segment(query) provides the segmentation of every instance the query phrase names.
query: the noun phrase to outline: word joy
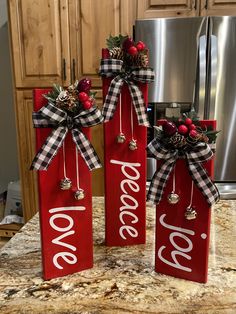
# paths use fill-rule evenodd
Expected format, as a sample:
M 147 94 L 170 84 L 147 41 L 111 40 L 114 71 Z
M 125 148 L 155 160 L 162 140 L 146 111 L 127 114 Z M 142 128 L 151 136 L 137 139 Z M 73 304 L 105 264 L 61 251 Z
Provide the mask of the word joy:
M 191 260 L 191 255 L 190 255 L 193 248 L 193 244 L 191 238 L 190 240 L 190 236 L 194 236 L 195 232 L 191 230 L 174 226 L 166 223 L 164 219 L 166 216 L 166 214 L 162 214 L 159 219 L 160 224 L 165 228 L 171 230 L 170 234 L 169 235 L 169 240 L 172 245 L 174 249 L 170 253 L 172 260 L 173 261 L 165 259 L 162 254 L 166 247 L 164 245 L 160 247 L 157 254 L 159 259 L 166 264 L 174 268 L 176 268 L 186 272 L 192 272 L 192 269 L 188 267 L 184 266 L 180 264 L 176 256 L 180 256 L 187 260 Z M 177 244 L 175 239 L 177 239 L 179 238 L 183 239 L 186 243 L 186 247 L 182 247 Z
M 72 217 L 65 213 L 69 211 L 84 211 L 86 207 L 80 206 L 74 206 L 70 207 L 61 207 L 50 209 L 48 213 L 53 214 L 49 219 L 49 223 L 52 229 L 62 234 L 52 240 L 52 243 L 58 246 L 62 250 L 53 255 L 53 263 L 55 267 L 59 269 L 64 269 L 61 265 L 58 260 L 61 259 L 68 264 L 77 264 L 77 256 L 72 252 L 76 252 L 76 247 L 65 241 L 69 239 L 69 237 L 76 233 L 73 229 L 74 225 L 74 221 Z M 62 220 L 65 226 L 61 227 Z M 58 221 L 61 221 L 60 225 L 59 226 Z
M 131 195 L 130 196 L 131 192 L 136 193 L 140 192 L 140 187 L 136 181 L 140 178 L 140 174 L 137 168 L 141 166 L 141 163 L 136 163 L 126 162 L 115 160 L 109 160 L 113 164 L 121 166 L 121 171 L 125 178 L 120 182 L 120 188 L 123 194 L 121 194 L 120 199 L 122 205 L 120 208 L 119 219 L 122 224 L 119 230 L 119 234 L 125 241 L 127 238 L 127 234 L 133 238 L 138 237 L 138 230 L 132 225 L 136 224 L 139 220 L 137 216 L 134 211 L 139 207 L 139 204 L 135 197 Z

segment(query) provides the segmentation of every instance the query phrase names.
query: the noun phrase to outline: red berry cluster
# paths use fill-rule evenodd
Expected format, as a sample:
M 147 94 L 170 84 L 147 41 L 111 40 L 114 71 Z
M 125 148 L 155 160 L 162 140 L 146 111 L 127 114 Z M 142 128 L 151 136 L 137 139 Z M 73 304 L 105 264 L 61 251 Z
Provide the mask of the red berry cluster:
M 165 121 L 163 125 L 162 125 L 165 135 L 170 136 L 174 135 L 177 132 L 182 135 L 187 136 L 191 136 L 189 137 L 195 138 L 198 136 L 198 132 L 196 130 L 196 126 L 192 121 L 192 119 L 188 118 L 186 118 L 184 122 L 182 121 L 181 121 L 179 126 L 177 127 L 175 123 L 169 121 Z
M 79 100 L 82 104 L 84 109 L 87 110 L 91 108 L 93 104 L 93 99 L 89 97 L 89 95 L 91 87 L 91 81 L 92 80 L 84 78 L 86 79 L 82 79 L 78 84 L 78 89 L 79 93 L 78 96 Z
M 192 119 L 188 118 L 186 118 L 184 122 L 184 124 L 180 124 L 180 126 L 178 128 L 178 132 L 183 135 L 185 136 L 189 135 L 190 137 L 195 138 L 197 137 L 198 133 L 196 130 L 196 126 L 197 125 L 193 124 Z
M 137 55 L 139 51 L 141 51 L 145 50 L 146 46 L 142 41 L 139 41 L 136 45 L 132 38 L 128 37 L 128 38 L 124 40 L 123 45 L 123 50 L 129 54 L 129 55 L 133 56 Z

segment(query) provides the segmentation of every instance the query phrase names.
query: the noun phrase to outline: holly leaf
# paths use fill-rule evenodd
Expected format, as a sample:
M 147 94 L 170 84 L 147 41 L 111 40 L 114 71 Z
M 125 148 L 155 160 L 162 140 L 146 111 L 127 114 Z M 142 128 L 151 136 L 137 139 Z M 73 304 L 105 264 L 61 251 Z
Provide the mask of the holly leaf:
M 114 48 L 115 47 L 121 47 L 123 42 L 127 37 L 128 39 L 128 35 L 124 36 L 120 34 L 118 36 L 114 36 L 110 35 L 108 39 L 106 40 L 107 46 L 109 50 Z

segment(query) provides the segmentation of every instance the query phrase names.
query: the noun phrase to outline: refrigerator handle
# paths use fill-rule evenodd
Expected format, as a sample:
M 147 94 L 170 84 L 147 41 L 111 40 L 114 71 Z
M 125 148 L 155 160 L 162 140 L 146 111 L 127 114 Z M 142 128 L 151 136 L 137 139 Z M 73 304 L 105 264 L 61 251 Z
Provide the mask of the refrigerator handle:
M 210 70 L 211 68 L 210 75 L 210 105 L 208 109 L 207 118 L 210 119 L 215 119 L 215 107 L 216 89 L 216 85 L 218 62 L 218 53 L 217 36 L 213 35 L 210 35 L 210 41 L 211 39 L 210 46 Z
M 199 85 L 198 104 L 198 114 L 201 119 L 204 117 L 204 113 L 205 95 L 206 75 L 206 35 L 202 35 L 199 39 Z

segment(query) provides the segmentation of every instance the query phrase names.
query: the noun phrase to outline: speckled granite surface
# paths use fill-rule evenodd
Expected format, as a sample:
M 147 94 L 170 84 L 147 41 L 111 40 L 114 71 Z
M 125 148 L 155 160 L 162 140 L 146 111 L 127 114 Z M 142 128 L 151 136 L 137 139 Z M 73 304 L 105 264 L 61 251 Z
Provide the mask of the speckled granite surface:
M 215 208 L 212 221 L 211 240 L 211 249 L 209 267 L 209 278 L 207 284 L 199 284 L 154 273 L 154 208 L 147 207 L 147 245 L 122 248 L 108 248 L 103 245 L 104 229 L 104 221 L 103 217 L 104 211 L 103 198 L 94 198 L 94 259 L 95 263 L 94 268 L 62 278 L 45 281 L 41 280 L 41 263 L 38 216 L 37 215 L 13 238 L 7 244 L 0 252 L 0 313 L 7 314 L 61 313 L 82 313 L 86 314 L 105 313 L 204 313 L 236 313 L 236 201 L 221 201 Z

